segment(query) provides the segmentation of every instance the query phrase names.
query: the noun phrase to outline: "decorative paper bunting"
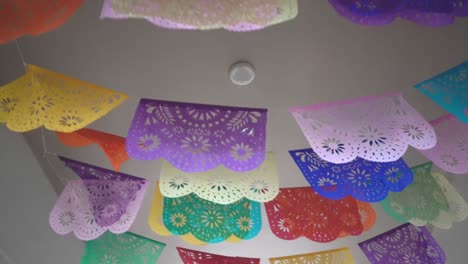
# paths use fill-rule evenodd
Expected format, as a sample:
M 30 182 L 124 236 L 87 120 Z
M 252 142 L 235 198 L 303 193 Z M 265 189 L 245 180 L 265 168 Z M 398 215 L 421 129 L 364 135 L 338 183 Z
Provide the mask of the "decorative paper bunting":
M 148 239 L 128 232 L 123 234 L 118 235 L 107 232 L 99 238 L 91 241 L 87 241 L 81 263 L 82 264 L 151 264 L 156 263 L 166 245 L 163 243 Z
M 127 138 L 127 149 L 129 156 L 136 159 L 145 160 L 164 158 L 177 168 L 187 172 L 199 172 L 212 169 L 222 164 L 229 169 L 240 172 L 255 169 L 264 161 L 265 155 L 266 109 L 259 109 L 180 103 L 146 99 L 142 99 L 132 122 Z
M 203 199 L 220 204 L 231 204 L 243 198 L 246 198 L 253 201 L 264 202 L 270 201 L 275 198 L 279 191 L 279 179 L 275 157 L 273 153 L 268 153 L 264 162 L 259 168 L 248 172 L 240 173 L 232 171 L 221 166 L 209 171 L 201 173 L 186 173 L 175 168 L 167 162 L 163 162 L 160 179 L 160 189 L 164 197 L 175 198 L 187 195 L 193 193 Z
M 414 109 L 404 100 L 400 93 L 394 93 L 386 95 L 375 96 L 302 107 L 295 107 L 290 110 L 304 133 L 314 151 L 324 160 L 334 163 L 345 163 L 353 161 L 357 157 L 376 162 L 387 162 L 396 161 L 402 157 L 409 145 L 419 149 L 428 149 L 434 147 L 436 143 L 435 132 L 429 123 Z
M 369 231 L 375 224 L 376 220 L 376 213 L 371 204 L 366 202 L 362 202 L 358 200 L 356 200 L 358 209 L 360 216 L 361 222 L 363 226 L 363 232 Z M 353 235 L 345 231 L 342 231 L 339 236 L 340 237 L 344 237 Z
M 467 94 L 468 86 L 468 61 L 467 61 L 451 69 L 417 85 L 415 87 L 437 103 L 464 123 L 468 124 L 468 92 Z M 468 15 L 468 1 L 465 0 L 465 10 Z
M 457 174 L 464 174 L 468 173 L 468 124 L 462 123 L 452 115 L 448 115 L 432 121 L 431 122 L 437 134 L 437 144 L 434 148 L 422 151 L 419 151 L 438 166 L 446 171 Z M 468 85 L 467 90 L 468 92 Z
M 399 17 L 413 22 L 419 24 L 436 27 L 453 23 L 456 17 L 463 17 L 468 15 L 468 0 L 378 0 L 329 0 L 330 3 L 340 15 L 355 23 L 364 25 L 379 26 L 389 24 Z
M 355 262 L 353 256 L 348 248 L 342 248 L 338 249 L 331 250 L 318 252 L 306 254 L 282 257 L 274 258 L 270 258 L 270 264 L 304 264 L 308 263 L 315 264 L 354 264 Z
M 127 95 L 88 83 L 57 73 L 28 64 L 28 72 L 18 79 L 0 88 L 0 122 L 5 123 L 9 129 L 18 132 L 24 132 L 44 126 L 48 129 L 63 132 L 71 132 L 82 128 L 93 122 L 103 116 L 122 103 L 127 97 Z
M 364 231 L 363 222 L 367 219 L 362 219 L 355 199 L 349 197 L 339 200 L 332 200 L 321 197 L 309 187 L 302 187 L 300 188 L 281 188 L 278 196 L 272 201 L 264 204 L 266 209 L 271 230 L 277 237 L 287 240 L 292 240 L 304 236 L 311 240 L 319 242 L 329 242 L 334 240 L 341 236 L 348 235 L 359 235 Z
M 341 199 L 349 195 L 357 199 L 368 202 L 377 202 L 386 198 L 389 191 L 396 192 L 400 192 L 413 181 L 413 174 L 411 170 L 402 159 L 392 162 L 381 163 L 368 161 L 358 158 L 349 163 L 337 164 L 330 163 L 322 159 L 311 149 L 298 150 L 289 151 L 292 157 L 313 189 L 322 196 L 332 199 Z
M 155 0 L 150 3 L 145 0 L 135 0 L 130 3 L 123 0 L 105 0 L 100 18 L 126 19 L 127 18 L 143 18 L 156 25 L 164 28 L 175 29 L 195 30 L 198 29 L 203 30 L 218 29 L 222 28 L 232 31 L 249 31 L 258 30 L 276 24 L 290 20 L 296 17 L 298 12 L 297 0 L 239 0 L 235 1 L 225 0 L 221 1 L 217 0 L 201 1 L 190 0 L 184 1 L 173 1 Z
M 184 264 L 260 264 L 260 259 L 252 258 L 231 257 L 212 254 L 188 249 L 184 248 L 177 247 L 178 253 Z
M 159 235 L 170 235 L 170 233 L 177 235 L 184 236 L 191 234 L 197 239 L 188 241 L 211 243 L 217 243 L 227 240 L 231 242 L 236 242 L 240 239 L 246 240 L 255 237 L 259 232 L 261 228 L 261 213 L 260 204 L 256 202 L 252 202 L 244 198 L 230 205 L 223 205 L 214 203 L 200 198 L 193 194 L 178 198 L 163 198 L 157 187 L 152 206 L 149 220 L 151 228 Z
M 44 0 L 40 1 L 18 0 L 5 0 L 0 2 L 0 43 L 5 43 L 16 39 L 24 35 L 38 35 L 56 29 L 68 20 L 72 15 L 82 4 L 84 0 Z
M 128 160 L 129 158 L 126 152 L 125 145 L 125 138 L 111 134 L 95 130 L 85 128 L 74 132 L 68 133 L 56 132 L 57 136 L 63 144 L 72 147 L 81 147 L 86 146 L 92 144 L 98 144 L 104 152 L 112 164 L 114 170 L 119 171 L 122 164 Z
M 427 229 L 424 227 L 416 227 L 410 224 L 405 224 L 364 242 L 359 243 L 360 247 L 372 264 L 380 264 L 384 263 L 395 264 L 445 264 L 445 255 L 443 251 Z
M 148 183 L 146 180 L 125 174 L 112 171 L 61 157 L 65 164 L 75 172 L 82 179 L 69 182 L 58 199 L 50 215 L 49 221 L 52 228 L 56 233 L 64 235 L 73 231 L 77 238 L 84 240 L 90 240 L 95 239 L 108 230 L 114 233 L 123 233 L 128 231 L 138 212 Z
M 415 225 L 420 226 L 431 224 L 437 227 L 446 229 L 451 227 L 454 222 L 462 221 L 468 217 L 468 205 L 463 198 L 446 179 L 441 173 L 431 172 L 432 163 L 428 163 L 413 168 L 414 174 L 414 183 L 400 193 L 392 193 L 381 204 L 385 211 L 396 220 L 402 222 L 409 222 Z

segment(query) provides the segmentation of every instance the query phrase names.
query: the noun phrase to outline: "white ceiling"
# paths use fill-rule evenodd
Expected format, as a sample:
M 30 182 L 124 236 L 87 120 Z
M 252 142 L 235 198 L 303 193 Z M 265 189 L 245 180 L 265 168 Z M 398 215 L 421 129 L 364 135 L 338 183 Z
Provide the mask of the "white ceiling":
M 317 1 L 300 1 L 300 13 L 295 20 L 260 31 L 249 33 L 181 31 L 171 31 L 158 28 L 144 21 L 134 20 L 123 21 L 99 20 L 101 1 L 88 1 L 62 28 L 39 37 L 26 37 L 18 41 L 27 62 L 129 94 L 129 100 L 105 117 L 92 124 L 91 128 L 125 136 L 139 99 L 143 97 L 168 100 L 239 106 L 269 108 L 267 139 L 267 149 L 277 153 L 282 186 L 306 186 L 306 182 L 287 152 L 288 150 L 308 147 L 307 142 L 287 109 L 291 106 L 310 104 L 401 90 L 407 100 L 428 119 L 436 118 L 445 112 L 411 86 L 416 83 L 468 59 L 468 19 L 459 21 L 454 25 L 437 29 L 419 26 L 405 21 L 398 21 L 387 27 L 365 27 L 354 24 L 338 16 L 325 0 Z M 270 257 L 305 253 L 346 246 L 351 248 L 357 263 L 368 263 L 356 243 L 376 235 L 397 225 L 375 204 L 378 216 L 376 227 L 369 232 L 357 237 L 342 239 L 332 243 L 322 244 L 303 239 L 284 241 L 276 238 L 271 232 L 264 214 L 264 226 L 258 238 L 236 244 L 224 243 L 201 247 L 196 247 L 186 244 L 176 237 L 166 238 L 155 235 L 148 226 L 147 219 L 155 182 L 158 177 L 160 162 L 128 161 L 122 168 L 123 172 L 150 179 L 151 185 L 140 213 L 131 231 L 168 244 L 159 263 L 168 264 L 181 263 L 174 247 L 179 246 L 220 254 L 263 258 L 263 264 Z M 110 164 L 97 146 L 82 148 L 67 148 L 60 144 L 52 132 L 46 130 L 44 137 L 47 151 L 108 168 Z M 43 156 L 43 144 L 40 129 L 25 135 L 31 147 L 56 189 L 60 189 L 61 184 L 57 177 L 65 178 L 71 175 L 51 154 L 49 164 Z M 24 73 L 15 44 L 0 46 L 2 73 L 0 77 L 3 84 Z M 246 87 L 236 87 L 230 83 L 227 73 L 229 66 L 238 60 L 248 60 L 256 67 L 257 77 L 253 84 Z M 437 231 L 448 254 L 449 262 L 456 264 L 468 257 L 466 250 L 453 248 L 449 243 L 456 243 L 451 237 L 467 237 L 468 221 L 455 227 L 457 231 Z M 468 177 L 457 176 L 456 181 L 460 192 L 468 199 Z M 416 151 L 410 150 L 405 159 L 411 166 L 425 161 Z

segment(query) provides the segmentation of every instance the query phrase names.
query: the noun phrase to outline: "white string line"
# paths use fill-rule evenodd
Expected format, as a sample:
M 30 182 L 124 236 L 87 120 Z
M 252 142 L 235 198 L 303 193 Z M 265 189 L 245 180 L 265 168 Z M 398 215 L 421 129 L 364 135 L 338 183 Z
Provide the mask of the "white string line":
M 1 257 L 7 261 L 7 263 L 5 264 L 15 264 L 15 262 L 6 254 L 2 248 L 0 248 L 0 256 L 3 256 Z
M 19 45 L 18 40 L 15 40 L 16 46 L 22 62 L 26 73 L 27 73 L 27 65 L 25 61 L 24 57 Z

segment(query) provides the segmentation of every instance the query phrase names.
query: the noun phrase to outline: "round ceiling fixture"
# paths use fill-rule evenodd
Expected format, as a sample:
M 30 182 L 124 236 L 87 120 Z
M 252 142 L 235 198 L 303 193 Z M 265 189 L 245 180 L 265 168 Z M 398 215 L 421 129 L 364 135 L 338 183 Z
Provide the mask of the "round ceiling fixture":
M 240 86 L 244 86 L 249 84 L 252 83 L 255 78 L 255 70 L 253 66 L 253 65 L 248 62 L 237 62 L 230 67 L 229 74 L 230 78 L 233 83 Z

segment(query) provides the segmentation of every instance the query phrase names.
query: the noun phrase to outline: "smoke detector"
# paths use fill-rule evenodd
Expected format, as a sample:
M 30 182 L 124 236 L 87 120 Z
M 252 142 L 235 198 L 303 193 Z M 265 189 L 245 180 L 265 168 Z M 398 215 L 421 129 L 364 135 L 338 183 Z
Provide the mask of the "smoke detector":
M 253 66 L 253 65 L 248 62 L 237 62 L 231 66 L 229 72 L 230 80 L 235 84 L 240 86 L 244 86 L 249 84 L 252 83 L 255 78 L 255 70 Z

